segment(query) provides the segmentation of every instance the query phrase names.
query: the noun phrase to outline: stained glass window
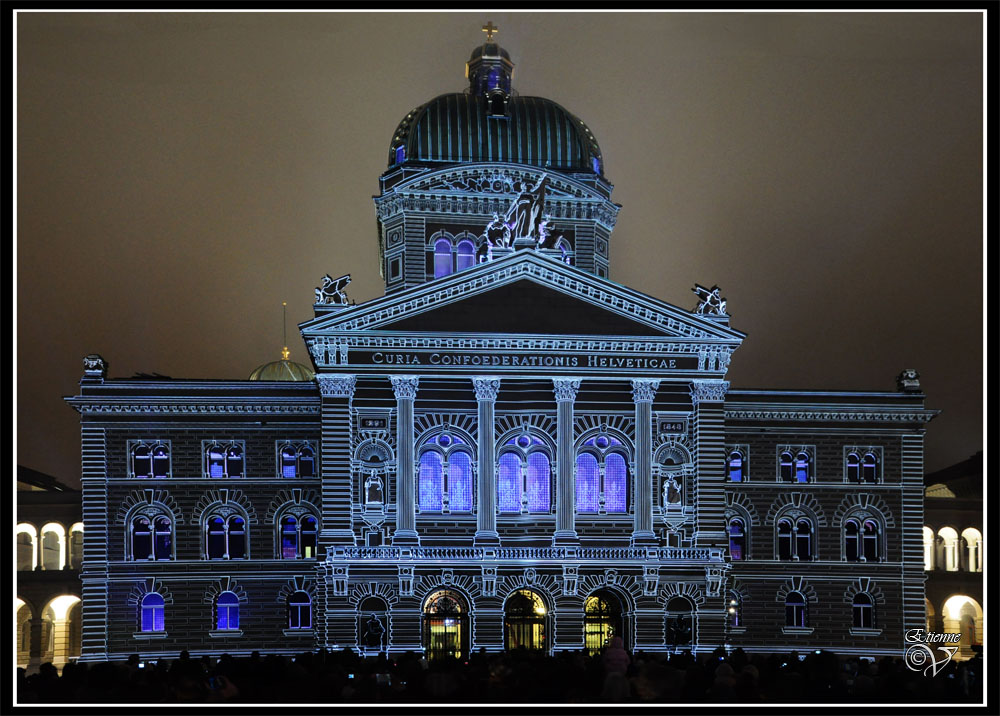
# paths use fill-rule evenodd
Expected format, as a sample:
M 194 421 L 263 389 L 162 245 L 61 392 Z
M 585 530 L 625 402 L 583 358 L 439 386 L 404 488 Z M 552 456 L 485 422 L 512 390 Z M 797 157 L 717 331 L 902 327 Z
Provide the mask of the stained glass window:
M 627 468 L 624 457 L 616 452 L 606 455 L 605 462 L 605 479 L 604 483 L 605 497 L 605 510 L 610 513 L 622 513 L 627 512 L 627 500 L 626 495 L 628 479 Z
M 507 512 L 519 512 L 521 508 L 522 479 L 521 474 L 521 461 L 518 455 L 514 453 L 506 453 L 500 456 L 497 479 L 498 499 L 499 510 Z
M 418 503 L 421 511 L 442 511 L 443 469 L 441 455 L 433 451 L 425 451 L 420 458 L 420 464 L 418 490 Z
M 472 468 L 470 455 L 464 452 L 453 452 L 448 459 L 448 483 L 449 507 L 451 511 L 472 511 Z
M 598 512 L 599 474 L 599 470 L 597 458 L 589 453 L 581 453 L 577 459 L 576 490 L 576 506 L 577 512 Z

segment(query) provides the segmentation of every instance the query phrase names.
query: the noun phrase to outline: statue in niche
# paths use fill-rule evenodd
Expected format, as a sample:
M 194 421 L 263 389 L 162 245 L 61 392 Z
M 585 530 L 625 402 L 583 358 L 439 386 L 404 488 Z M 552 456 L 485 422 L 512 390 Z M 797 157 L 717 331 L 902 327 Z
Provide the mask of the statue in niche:
M 681 489 L 680 478 L 675 475 L 668 475 L 664 481 L 663 490 L 663 506 L 667 506 L 681 503 Z
M 371 505 L 381 505 L 383 502 L 383 484 L 376 470 L 372 470 L 365 482 L 365 486 L 366 504 Z
M 509 227 L 514 240 L 525 238 L 534 238 L 537 245 L 542 242 L 540 227 L 547 183 L 547 175 L 543 175 L 535 187 L 529 187 L 525 181 L 516 181 L 512 187 L 519 193 L 507 211 L 504 218 L 504 224 Z
M 694 312 L 698 314 L 728 315 L 726 311 L 727 301 L 721 297 L 720 288 L 716 284 L 710 289 L 704 287 L 696 283 L 695 287 L 691 290 L 698 296 L 699 302 Z
M 373 649 L 381 650 L 383 645 L 383 636 L 385 632 L 385 628 L 380 620 L 375 614 L 371 614 L 365 624 L 365 631 L 363 639 L 366 647 Z
M 349 273 L 336 279 L 331 278 L 329 273 L 322 278 L 322 286 L 315 289 L 315 303 L 318 305 L 349 305 L 348 298 L 343 290 L 351 281 L 351 277 Z

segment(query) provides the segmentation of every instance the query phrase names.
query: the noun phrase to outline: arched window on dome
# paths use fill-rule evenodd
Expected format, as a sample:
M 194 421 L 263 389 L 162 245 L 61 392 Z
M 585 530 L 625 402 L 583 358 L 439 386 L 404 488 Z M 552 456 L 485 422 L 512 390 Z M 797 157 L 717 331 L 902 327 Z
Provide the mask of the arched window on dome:
M 404 162 L 406 157 L 405 145 L 401 145 L 397 146 L 394 151 L 395 161 L 396 164 L 400 164 Z
M 434 277 L 439 278 L 447 276 L 451 274 L 453 269 L 452 256 L 452 244 L 447 238 L 439 238 L 434 245 Z

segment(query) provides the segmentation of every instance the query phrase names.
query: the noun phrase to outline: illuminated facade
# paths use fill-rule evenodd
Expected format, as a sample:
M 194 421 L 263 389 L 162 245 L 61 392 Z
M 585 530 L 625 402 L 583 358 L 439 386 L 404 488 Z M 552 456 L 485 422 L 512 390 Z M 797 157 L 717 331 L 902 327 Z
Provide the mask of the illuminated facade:
M 468 92 L 441 95 L 408 113 L 395 131 L 375 202 L 385 296 L 354 306 L 344 294 L 349 277 L 326 278 L 316 292 L 315 317 L 299 326 L 314 367 L 258 371 L 252 381 L 111 380 L 100 356 L 88 356 L 79 394 L 67 400 L 81 414 L 85 535 L 83 659 L 123 658 L 129 654 L 286 652 L 349 647 L 363 653 L 424 651 L 433 657 L 517 648 L 595 651 L 614 633 L 633 651 L 710 650 L 727 643 L 753 652 L 823 648 L 866 654 L 902 653 L 904 630 L 925 625 L 922 546 L 923 432 L 930 418 L 915 372 L 903 372 L 893 393 L 730 390 L 725 373 L 745 334 L 734 329 L 719 289 L 696 286 L 696 309 L 679 308 L 610 281 L 609 258 L 617 213 L 599 145 L 584 123 L 551 100 L 512 94 L 510 57 L 489 40 L 470 57 Z

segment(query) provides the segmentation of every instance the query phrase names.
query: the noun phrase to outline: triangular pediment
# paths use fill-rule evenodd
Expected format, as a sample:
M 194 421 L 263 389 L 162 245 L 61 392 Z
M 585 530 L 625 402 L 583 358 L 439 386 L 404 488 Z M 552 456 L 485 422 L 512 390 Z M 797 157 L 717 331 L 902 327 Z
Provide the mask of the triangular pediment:
M 697 315 L 562 263 L 532 250 L 523 250 L 502 259 L 484 263 L 460 273 L 326 315 L 300 325 L 303 335 L 365 331 L 427 333 L 629 336 L 740 342 L 745 336 L 720 321 Z

